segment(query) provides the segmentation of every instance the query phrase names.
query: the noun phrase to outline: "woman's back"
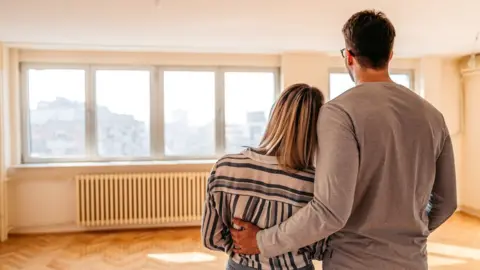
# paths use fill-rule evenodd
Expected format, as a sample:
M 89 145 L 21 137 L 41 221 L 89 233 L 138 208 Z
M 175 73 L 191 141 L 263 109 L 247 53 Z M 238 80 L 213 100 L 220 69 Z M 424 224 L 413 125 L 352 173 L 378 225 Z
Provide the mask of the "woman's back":
M 313 269 L 311 259 L 320 259 L 324 249 L 323 241 L 290 253 L 272 258 L 264 258 L 261 254 L 252 256 L 237 255 L 234 251 L 230 229 L 233 225 L 234 218 L 252 223 L 261 228 L 269 228 L 282 223 L 310 201 L 313 197 L 313 188 L 314 177 L 312 169 L 317 146 L 316 126 L 320 109 L 324 102 L 323 94 L 316 88 L 305 84 L 295 84 L 288 87 L 281 95 L 274 106 L 262 140 L 257 148 L 244 150 L 241 154 L 225 156 L 216 163 L 209 179 L 202 225 L 203 244 L 209 249 L 227 252 L 230 256 L 229 269 L 239 270 L 248 269 Z M 236 232 L 242 228 L 235 228 Z
M 313 196 L 313 187 L 314 177 L 313 170 L 306 170 L 295 172 L 288 172 L 280 167 L 276 157 L 259 154 L 251 148 L 237 155 L 228 155 L 218 161 L 214 167 L 208 186 L 208 197 L 202 229 L 203 240 L 206 247 L 227 252 L 235 263 L 257 269 L 300 269 L 311 265 L 311 260 L 315 258 L 319 259 L 324 248 L 322 242 L 316 243 L 297 252 L 285 254 L 274 258 L 265 258 L 260 255 L 248 256 L 239 255 L 234 253 L 229 228 L 234 217 L 253 223 L 261 228 L 268 228 L 279 224 L 291 216 L 310 201 Z

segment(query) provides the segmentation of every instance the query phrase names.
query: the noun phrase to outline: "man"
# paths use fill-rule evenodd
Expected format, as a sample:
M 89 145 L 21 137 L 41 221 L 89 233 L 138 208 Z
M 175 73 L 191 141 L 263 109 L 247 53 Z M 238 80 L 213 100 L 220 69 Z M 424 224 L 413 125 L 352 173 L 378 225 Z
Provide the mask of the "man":
M 451 139 L 442 114 L 431 105 L 412 91 L 393 82 L 389 76 L 388 69 L 395 37 L 395 28 L 382 12 L 363 11 L 353 15 L 343 27 L 346 48 L 341 51 L 348 71 L 357 86 L 323 106 L 317 126 L 319 145 L 317 159 L 314 200 L 280 225 L 263 230 L 248 222 L 235 220 L 240 230 L 231 229 L 237 254 L 261 254 L 268 257 L 294 251 L 331 235 L 323 261 L 323 269 L 348 269 L 411 270 L 428 268 L 426 246 L 428 235 L 448 219 L 456 210 L 456 185 L 454 159 Z M 432 208 L 427 215 L 426 209 L 431 195 Z

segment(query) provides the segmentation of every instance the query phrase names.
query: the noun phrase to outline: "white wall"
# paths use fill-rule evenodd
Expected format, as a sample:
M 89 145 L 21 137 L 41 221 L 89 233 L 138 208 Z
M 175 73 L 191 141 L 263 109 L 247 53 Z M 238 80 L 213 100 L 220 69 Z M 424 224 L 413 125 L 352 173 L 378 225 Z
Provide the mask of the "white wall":
M 459 63 L 458 59 L 444 58 L 431 56 L 422 58 L 419 64 L 419 82 L 420 91 L 426 99 L 442 112 L 450 132 L 455 153 L 456 165 L 458 196 L 459 205 L 463 205 L 464 195 L 462 192 L 464 185 L 462 161 L 463 160 L 462 151 L 462 139 L 463 103 L 462 85 L 460 75 Z
M 80 229 L 75 224 L 75 188 L 73 177 L 79 172 L 150 171 L 160 171 L 173 168 L 159 164 L 152 164 L 120 166 L 100 164 L 94 167 L 82 165 L 72 167 L 66 166 L 59 167 L 43 166 L 18 166 L 18 159 L 14 158 L 9 173 L 11 180 L 9 184 L 9 222 L 16 233 L 59 231 L 72 231 Z M 215 66 L 219 65 L 263 67 L 281 67 L 283 84 L 287 85 L 297 82 L 310 83 L 320 88 L 328 97 L 328 70 L 343 68 L 343 59 L 314 52 L 297 52 L 278 55 L 196 54 L 164 53 L 78 52 L 25 51 L 20 50 L 12 66 L 18 65 L 18 61 L 35 62 L 116 64 L 159 65 L 174 65 Z M 460 101 L 460 89 L 458 71 L 454 60 L 431 57 L 419 60 L 413 59 L 397 59 L 392 62 L 392 69 L 415 69 L 415 76 L 424 82 L 416 87 L 417 92 L 421 91 L 444 113 L 452 133 L 460 134 L 461 112 Z M 175 170 L 191 170 L 193 166 L 208 168 L 212 164 L 203 164 L 191 165 L 181 164 L 175 166 Z M 11 123 L 8 130 L 0 130 L 0 132 L 10 132 L 13 137 L 19 137 L 17 123 Z M 18 122 L 18 110 L 10 110 L 12 122 Z M 18 84 L 11 83 L 10 93 L 18 94 Z M 455 149 L 459 151 L 460 135 L 454 135 Z M 19 78 L 14 69 L 10 78 Z M 18 147 L 17 141 L 13 144 Z
M 8 63 L 8 51 L 4 47 L 0 42 L 0 243 L 6 239 L 8 222 L 7 219 L 6 176 L 6 158 L 8 150 L 6 148 L 6 138 L 4 130 L 6 130 L 5 123 L 8 118 L 6 114 L 4 114 L 2 108 L 6 107 L 6 95 L 7 91 L 3 91 L 4 89 L 8 89 L 8 83 L 7 76 L 8 78 L 7 68 L 5 68 L 9 65 L 4 63 Z
M 477 57 L 477 69 L 470 69 L 466 68 L 466 59 L 462 63 L 462 67 L 464 98 L 464 129 L 463 138 L 464 142 L 462 159 L 463 159 L 463 180 L 461 189 L 462 199 L 462 210 L 470 214 L 480 217 L 480 198 L 479 194 L 480 188 L 480 171 L 478 158 L 480 154 L 480 105 L 480 57 Z
M 281 56 L 282 84 L 285 86 L 291 85 L 297 83 L 308 83 L 317 87 L 323 91 L 325 96 L 328 96 L 328 80 L 329 56 L 324 54 L 318 53 L 296 52 L 298 53 L 286 53 Z

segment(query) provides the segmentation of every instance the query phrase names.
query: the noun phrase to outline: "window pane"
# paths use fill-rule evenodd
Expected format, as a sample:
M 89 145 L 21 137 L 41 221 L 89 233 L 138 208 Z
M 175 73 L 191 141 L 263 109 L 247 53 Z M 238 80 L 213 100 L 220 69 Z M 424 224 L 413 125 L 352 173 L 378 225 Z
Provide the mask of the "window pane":
M 193 157 L 210 156 L 214 156 L 215 152 L 215 72 L 185 71 L 166 71 L 164 74 L 164 109 L 165 125 L 164 129 L 165 145 L 165 155 L 170 156 L 189 156 Z
M 410 81 L 410 76 L 407 74 L 390 74 L 391 79 L 398 84 L 402 85 L 410 89 L 411 88 Z
M 71 69 L 29 69 L 27 73 L 28 87 L 29 113 L 29 133 L 30 153 L 31 157 L 52 158 L 77 157 L 85 155 L 85 70 Z
M 246 146 L 251 146 L 256 147 L 262 138 L 275 97 L 275 77 L 273 72 L 225 72 L 225 126 L 226 148 L 226 153 L 234 153 L 239 152 Z
M 344 72 L 339 73 L 330 73 L 330 100 L 331 100 L 342 94 L 342 93 L 355 86 L 354 82 L 351 79 L 348 73 Z M 391 79 L 398 84 L 402 85 L 408 88 L 411 88 L 410 81 L 410 76 L 407 74 L 390 74 Z
M 351 79 L 348 73 L 330 73 L 330 77 L 329 86 L 330 87 L 329 98 L 331 100 L 335 98 L 340 95 L 347 90 L 354 87 L 356 85 L 355 84 Z
M 97 136 L 98 148 L 99 155 L 110 157 L 144 157 L 150 155 L 150 71 L 142 70 L 98 70 L 95 77 L 96 91 Z

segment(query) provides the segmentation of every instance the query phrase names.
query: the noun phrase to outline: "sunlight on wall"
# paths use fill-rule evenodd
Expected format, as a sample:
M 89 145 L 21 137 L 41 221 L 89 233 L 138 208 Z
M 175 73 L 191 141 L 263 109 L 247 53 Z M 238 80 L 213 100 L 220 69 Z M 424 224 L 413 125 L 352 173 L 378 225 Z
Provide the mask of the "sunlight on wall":
M 444 257 L 440 256 L 430 255 L 428 259 L 429 261 L 428 263 L 429 267 L 436 267 L 443 266 L 456 265 L 464 264 L 468 263 L 464 260 L 449 258 Z
M 428 252 L 431 253 L 439 255 L 443 255 L 449 257 L 454 257 L 458 258 L 474 260 L 479 260 L 480 262 L 480 249 L 476 248 L 472 248 L 453 245 L 450 245 L 438 243 L 429 243 L 428 246 Z
M 458 265 L 454 269 L 460 269 L 459 267 L 463 268 L 469 266 L 477 265 L 480 261 L 480 249 L 460 246 L 437 243 L 428 243 L 429 263 L 429 267 L 438 267 Z M 467 269 L 479 269 L 477 268 L 464 268 Z

